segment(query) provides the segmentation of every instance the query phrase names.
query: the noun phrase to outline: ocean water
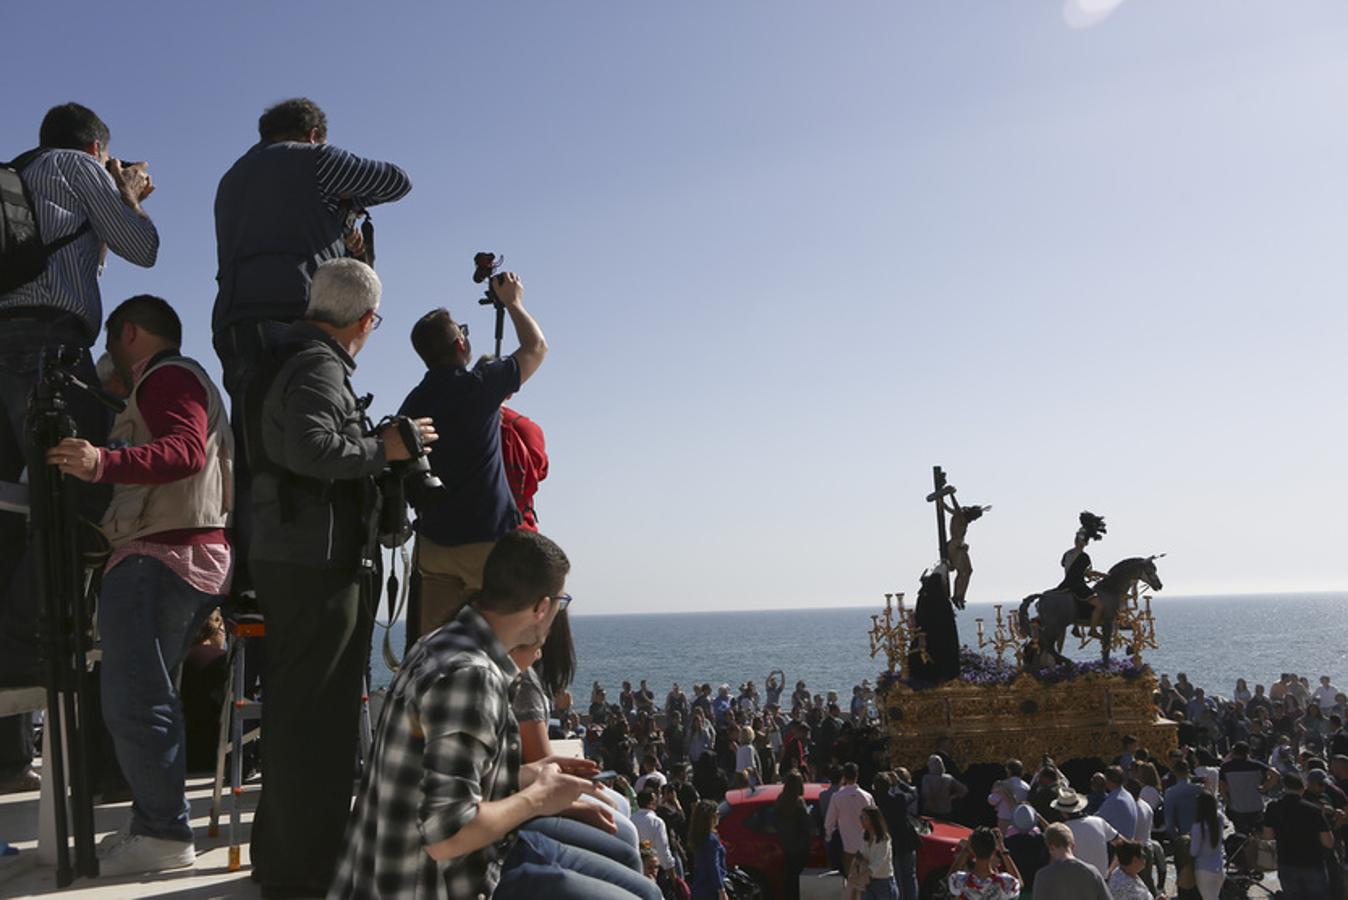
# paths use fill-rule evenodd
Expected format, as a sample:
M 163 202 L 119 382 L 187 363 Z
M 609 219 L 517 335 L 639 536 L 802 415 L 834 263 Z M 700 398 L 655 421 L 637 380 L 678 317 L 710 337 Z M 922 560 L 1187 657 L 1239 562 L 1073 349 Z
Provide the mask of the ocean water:
M 816 694 L 836 689 L 845 699 L 863 678 L 875 679 L 884 666 L 883 656 L 871 659 L 867 633 L 880 606 L 870 607 L 577 616 L 571 619 L 579 666 L 572 690 L 578 705 L 587 706 L 591 683 L 598 680 L 615 703 L 623 680 L 647 679 L 660 704 L 675 680 L 687 690 L 695 682 L 739 684 L 752 678 L 761 690 L 770 669 L 784 670 L 790 687 L 799 678 Z M 1348 594 L 1332 594 L 1170 598 L 1160 595 L 1152 603 L 1159 649 L 1144 652 L 1143 659 L 1159 673 L 1185 672 L 1193 683 L 1228 697 L 1238 677 L 1266 685 L 1285 670 L 1308 676 L 1314 686 L 1320 674 L 1330 675 L 1338 686 L 1348 685 Z M 976 644 L 975 617 L 983 617 L 990 635 L 995 615 L 992 605 L 972 603 L 956 616 L 963 644 Z M 380 687 L 392 678 L 382 661 L 382 633 L 377 631 L 373 683 Z M 1079 652 L 1069 634 L 1065 655 L 1080 659 L 1097 658 L 1095 644 Z M 401 648 L 402 623 L 394 623 L 394 647 Z

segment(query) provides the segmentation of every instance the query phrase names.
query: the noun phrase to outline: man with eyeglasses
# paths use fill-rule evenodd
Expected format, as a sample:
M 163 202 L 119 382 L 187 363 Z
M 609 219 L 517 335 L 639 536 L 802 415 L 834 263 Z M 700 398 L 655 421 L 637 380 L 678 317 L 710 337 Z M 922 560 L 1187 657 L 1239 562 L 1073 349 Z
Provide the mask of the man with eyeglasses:
M 361 599 L 360 582 L 373 479 L 390 462 L 409 459 L 410 453 L 394 425 L 368 436 L 363 427 L 365 409 L 350 386 L 356 359 L 377 325 L 381 285 L 373 269 L 356 259 L 335 259 L 316 268 L 305 317 L 278 337 L 273 364 L 256 370 L 246 407 L 260 412 L 244 423 L 245 435 L 254 454 L 252 572 L 266 625 L 265 696 L 262 708 L 264 785 L 252 828 L 251 858 L 265 896 L 322 896 L 335 870 L 349 804 L 362 683 L 369 653 L 372 612 Z M 417 422 L 424 443 L 437 439 L 428 419 Z
M 341 865 L 327 896 L 333 900 L 379 897 L 467 898 L 492 896 L 496 900 L 660 900 L 660 890 L 637 870 L 633 846 L 597 828 L 556 816 L 584 795 L 603 796 L 593 779 L 599 767 L 591 760 L 550 757 L 523 765 L 519 729 L 510 703 L 520 674 L 510 649 L 542 646 L 558 614 L 571 602 L 563 591 L 570 564 L 560 546 L 536 532 L 518 530 L 501 537 L 485 562 L 482 588 L 452 621 L 415 645 L 387 691 L 384 711 L 349 824 Z
M 409 497 L 417 512 L 416 561 L 421 583 L 418 605 L 409 610 L 407 640 L 409 649 L 416 639 L 451 620 L 475 590 L 481 588 L 483 566 L 496 541 L 521 525 L 521 515 L 510 489 L 501 449 L 501 406 L 542 364 L 548 345 L 537 323 L 522 305 L 523 285 L 513 272 L 493 276 L 493 290 L 511 319 L 520 346 L 512 355 L 499 359 L 483 359 L 473 366 L 467 324 L 454 321 L 447 309 L 436 309 L 422 317 L 412 329 L 411 342 L 429 371 L 405 399 L 399 413 L 415 418 L 430 418 L 445 440 L 429 458 L 431 469 L 445 487 L 433 495 Z

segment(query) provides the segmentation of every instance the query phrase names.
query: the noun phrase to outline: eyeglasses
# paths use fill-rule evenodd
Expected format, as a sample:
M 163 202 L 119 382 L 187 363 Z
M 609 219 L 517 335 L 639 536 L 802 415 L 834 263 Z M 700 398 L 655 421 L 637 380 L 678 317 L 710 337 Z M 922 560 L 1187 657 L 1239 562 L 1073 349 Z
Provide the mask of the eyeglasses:
M 554 598 L 557 602 L 558 606 L 558 612 L 565 611 L 573 599 L 571 595 L 564 593 L 558 595 Z
M 457 326 L 460 332 L 462 337 L 468 337 L 470 333 L 469 327 L 467 323 L 459 323 Z
M 377 312 L 372 311 L 372 325 L 371 330 L 377 330 L 382 323 L 383 317 Z

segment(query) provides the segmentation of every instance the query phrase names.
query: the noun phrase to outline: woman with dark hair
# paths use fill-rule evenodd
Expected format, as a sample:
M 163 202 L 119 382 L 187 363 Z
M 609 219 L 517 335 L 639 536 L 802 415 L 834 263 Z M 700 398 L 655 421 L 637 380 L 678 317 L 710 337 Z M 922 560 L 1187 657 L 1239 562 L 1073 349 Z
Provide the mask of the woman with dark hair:
M 1021 877 L 1011 856 L 1005 849 L 1001 832 L 995 828 L 979 827 L 967 839 L 961 842 L 955 858 L 951 864 L 947 884 L 952 900 L 1015 900 L 1021 892 Z
M 1091 632 L 1096 635 L 1102 614 L 1102 609 L 1093 587 L 1087 579 L 1097 580 L 1104 575 L 1092 569 L 1091 557 L 1086 553 L 1087 544 L 1102 538 L 1108 532 L 1104 518 L 1084 510 L 1079 517 L 1080 526 L 1074 538 L 1074 546 L 1063 555 L 1061 562 L 1065 576 L 1056 589 L 1069 591 L 1081 602 L 1089 604 L 1093 609 L 1090 625 Z M 1079 628 L 1073 631 L 1079 635 Z
M 1137 842 L 1130 840 L 1123 840 L 1115 846 L 1117 866 L 1108 878 L 1107 884 L 1112 900 L 1154 900 L 1154 896 L 1139 875 L 1147 863 L 1145 849 Z
M 719 802 L 724 796 L 727 785 L 726 777 L 721 771 L 717 763 L 716 758 L 711 752 L 705 752 L 693 763 L 693 784 L 700 796 L 712 799 Z
M 698 801 L 693 810 L 689 831 L 689 848 L 693 855 L 693 879 L 691 885 L 692 900 L 727 900 L 725 849 L 716 833 L 719 816 L 717 803 L 705 799 Z
M 576 654 L 567 612 L 564 608 L 558 613 L 542 647 L 542 655 L 533 665 L 550 699 L 568 690 L 574 678 L 577 666 Z
M 513 706 L 520 729 L 522 753 L 526 763 L 552 755 L 548 732 L 548 723 L 553 711 L 553 698 L 568 688 L 576 670 L 576 657 L 566 610 L 557 614 L 550 632 L 542 645 L 515 648 L 511 653 L 521 671 L 521 678 Z
M 800 873 L 806 867 L 815 832 L 814 822 L 803 799 L 804 781 L 799 773 L 792 771 L 785 776 L 781 793 L 773 806 L 773 818 L 784 857 L 785 900 L 798 900 L 800 895 L 799 886 Z
M 1224 849 L 1222 838 L 1226 824 L 1218 808 L 1216 797 L 1207 790 L 1197 796 L 1194 823 L 1190 830 L 1190 853 L 1193 859 L 1194 874 L 1198 890 L 1203 900 L 1218 900 L 1224 880 Z
M 891 839 L 883 814 L 876 806 L 867 806 L 861 810 L 860 819 L 863 831 L 864 842 L 854 864 L 864 865 L 870 879 L 861 894 L 862 900 L 899 900 L 898 887 L 894 877 Z
M 543 645 L 526 645 L 512 649 L 511 656 L 521 671 L 519 687 L 512 705 L 519 727 L 521 760 L 526 765 L 554 755 L 548 730 L 551 713 L 550 696 L 568 687 L 575 670 L 575 653 L 565 609 L 557 614 L 552 631 Z M 637 846 L 638 834 L 630 819 L 631 807 L 623 797 L 610 789 L 605 789 L 605 801 L 584 795 L 565 816 L 616 834 L 626 843 Z M 549 663 L 549 655 L 557 658 Z

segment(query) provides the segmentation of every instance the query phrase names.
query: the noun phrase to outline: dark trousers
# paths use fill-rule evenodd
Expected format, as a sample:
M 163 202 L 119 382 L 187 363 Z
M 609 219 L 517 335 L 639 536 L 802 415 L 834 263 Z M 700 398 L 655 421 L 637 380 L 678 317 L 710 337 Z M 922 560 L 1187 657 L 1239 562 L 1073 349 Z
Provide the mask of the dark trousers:
M 213 344 L 222 367 L 223 384 L 231 399 L 230 420 L 234 438 L 233 472 L 234 476 L 234 505 L 232 522 L 234 557 L 233 592 L 235 596 L 254 587 L 249 560 L 249 549 L 251 538 L 251 469 L 245 437 L 246 397 L 250 379 L 266 350 L 286 327 L 284 323 L 265 320 L 252 320 L 230 326 L 215 334 Z
M 808 862 L 808 852 L 784 852 L 783 883 L 783 892 L 782 897 L 786 900 L 800 900 L 800 877 Z
M 262 791 L 253 825 L 251 848 L 252 864 L 263 887 L 305 888 L 325 892 L 334 872 L 351 803 L 357 746 L 360 702 L 370 640 L 372 617 L 361 601 L 356 572 L 254 560 L 253 574 L 267 633 L 267 654 L 262 703 Z
M 1330 882 L 1324 865 L 1308 867 L 1280 864 L 1277 871 L 1283 899 L 1288 900 L 1338 900 L 1330 894 Z
M 24 417 L 37 379 L 40 350 L 60 345 L 83 348 L 89 343 L 82 326 L 72 316 L 45 320 L 0 315 L 0 406 L 4 406 L 0 427 L 0 481 L 17 482 L 25 468 L 29 449 Z M 44 684 L 38 635 L 41 600 L 35 590 L 35 563 L 30 552 L 26 516 L 0 512 L 0 685 L 13 686 Z M 25 771 L 33 757 L 32 717 L 28 714 L 0 719 L 0 780 L 7 780 Z M 106 442 L 111 415 L 93 399 L 72 391 L 68 395 L 68 410 L 80 435 L 98 445 Z M 100 520 L 109 496 L 107 488 L 89 487 L 72 479 L 65 479 L 65 490 L 77 491 L 81 514 L 95 522 Z M 76 372 L 86 383 L 98 384 L 92 361 L 85 349 Z

